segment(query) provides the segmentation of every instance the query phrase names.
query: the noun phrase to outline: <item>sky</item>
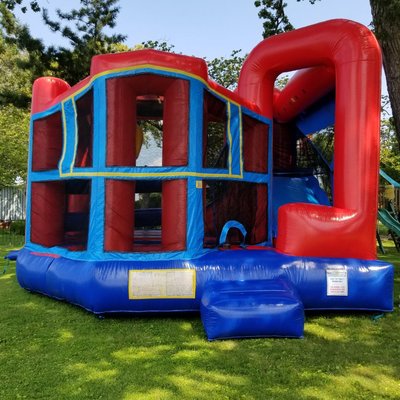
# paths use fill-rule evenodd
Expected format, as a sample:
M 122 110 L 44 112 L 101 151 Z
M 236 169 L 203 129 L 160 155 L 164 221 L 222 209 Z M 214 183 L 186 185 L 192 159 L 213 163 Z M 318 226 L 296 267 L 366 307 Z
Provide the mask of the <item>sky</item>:
M 262 21 L 257 17 L 258 10 L 254 5 L 254 0 L 120 0 L 120 13 L 118 17 L 116 32 L 128 35 L 126 43 L 130 48 L 144 41 L 151 40 L 165 41 L 175 46 L 175 51 L 190 55 L 211 59 L 217 57 L 228 57 L 233 50 L 242 49 L 243 53 L 248 53 L 262 38 Z M 299 2 L 295 0 L 286 0 L 288 4 L 286 10 L 292 24 L 297 28 L 333 18 L 347 18 L 369 25 L 372 19 L 368 0 L 321 0 L 312 5 L 306 0 Z M 60 39 L 59 35 L 51 33 L 48 28 L 43 26 L 39 15 L 32 12 L 25 14 L 19 14 L 21 22 L 27 23 L 34 35 L 43 39 L 45 44 L 68 45 Z M 65 11 L 79 6 L 79 0 L 41 0 L 40 4 L 52 13 L 57 7 Z
M 169 44 L 175 46 L 174 51 L 182 54 L 211 59 L 219 57 L 229 57 L 233 50 L 242 50 L 243 55 L 249 53 L 262 39 L 262 22 L 257 15 L 259 10 L 254 5 L 254 0 L 119 0 L 120 11 L 117 21 L 117 27 L 113 32 L 127 35 L 126 45 L 132 47 L 145 41 L 152 40 L 165 41 Z M 370 9 L 369 0 L 321 0 L 312 5 L 306 0 L 286 0 L 287 4 L 286 12 L 292 25 L 297 28 L 335 18 L 342 18 L 354 20 L 367 26 L 371 24 L 372 18 Z M 46 45 L 62 45 L 68 47 L 68 42 L 62 39 L 59 34 L 53 33 L 42 23 L 40 13 L 34 13 L 30 10 L 25 14 L 17 13 L 20 21 L 28 25 L 33 35 L 42 39 Z M 79 8 L 80 0 L 38 0 L 41 6 L 48 9 L 51 16 L 55 16 L 55 10 L 69 11 L 73 8 Z M 385 76 L 382 75 L 382 93 L 387 93 Z
M 254 5 L 254 0 L 119 0 L 120 10 L 117 22 L 117 28 L 114 32 L 127 35 L 126 45 L 131 47 L 149 40 L 165 41 L 169 44 L 175 46 L 174 50 L 179 53 L 210 59 L 221 57 L 229 57 L 233 50 L 242 50 L 243 54 L 249 53 L 262 39 L 262 22 L 258 16 L 258 10 Z M 286 0 L 287 4 L 286 12 L 292 24 L 297 28 L 335 18 L 342 18 L 354 20 L 368 26 L 372 20 L 370 9 L 369 0 L 321 0 L 312 5 L 308 1 Z M 42 39 L 46 45 L 59 45 L 68 46 L 68 42 L 62 40 L 59 34 L 55 34 L 42 24 L 40 14 L 29 11 L 25 14 L 19 13 L 20 20 L 28 25 L 33 35 Z M 79 0 L 39 0 L 41 6 L 49 9 L 50 15 L 55 15 L 54 10 L 59 8 L 63 11 L 68 11 L 74 8 L 79 8 Z M 142 152 L 140 163 L 147 164 L 157 159 L 156 164 L 160 162 L 160 154 Z M 386 92 L 385 80 L 383 78 L 383 92 Z M 151 145 L 151 149 L 157 148 Z

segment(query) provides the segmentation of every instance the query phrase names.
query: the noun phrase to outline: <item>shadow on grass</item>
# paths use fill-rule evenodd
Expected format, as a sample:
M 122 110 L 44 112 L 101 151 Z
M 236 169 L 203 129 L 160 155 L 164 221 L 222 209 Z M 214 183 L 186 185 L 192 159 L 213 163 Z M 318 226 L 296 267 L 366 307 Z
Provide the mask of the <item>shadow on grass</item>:
M 0 399 L 30 398 L 35 399 L 158 399 L 301 399 L 398 399 L 400 368 L 400 348 L 399 344 L 400 318 L 398 306 L 395 312 L 377 320 L 367 313 L 307 313 L 304 339 L 262 339 L 207 342 L 199 315 L 174 315 L 129 317 L 117 316 L 100 319 L 77 307 L 28 292 L 18 287 L 13 264 L 6 275 L 0 276 L 0 371 L 2 378 L 0 389 Z M 396 296 L 400 290 L 396 285 Z

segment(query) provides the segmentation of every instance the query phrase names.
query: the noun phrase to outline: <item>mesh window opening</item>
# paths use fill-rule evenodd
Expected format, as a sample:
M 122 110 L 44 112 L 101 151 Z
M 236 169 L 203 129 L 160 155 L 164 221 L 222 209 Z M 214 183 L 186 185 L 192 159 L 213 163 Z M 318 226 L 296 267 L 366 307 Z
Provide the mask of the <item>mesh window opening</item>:
M 78 133 L 78 142 L 75 160 L 75 167 L 92 167 L 92 155 L 93 133 L 93 88 L 76 101 Z
M 227 110 L 226 103 L 211 94 L 207 91 L 204 91 L 203 124 L 203 168 L 228 169 L 228 158 L 229 148 L 226 137 L 227 127 Z
M 273 149 L 274 155 L 274 175 L 290 176 L 294 177 L 313 176 L 317 179 L 321 188 L 327 195 L 330 201 L 332 201 L 332 192 L 331 175 L 329 167 L 316 149 L 316 147 L 308 136 L 304 136 L 293 124 L 282 124 L 276 123 L 274 126 L 274 145 Z M 327 134 L 326 138 L 331 141 L 329 145 L 333 147 L 333 136 Z
M 145 96 L 138 96 L 136 99 L 136 116 L 137 120 L 136 135 L 136 166 L 142 166 L 146 167 L 157 166 L 162 166 L 163 129 L 164 101 L 164 97 L 155 95 L 147 95 Z
M 267 192 L 267 185 L 247 182 L 208 180 L 204 182 L 203 204 L 204 206 L 204 236 L 203 247 L 210 248 L 218 246 L 219 238 L 224 224 L 230 220 L 234 220 L 240 222 L 245 228 L 247 233 L 245 244 L 255 244 L 267 241 L 267 209 L 268 205 Z M 231 244 L 236 244 L 241 242 L 242 238 L 238 231 L 232 230 L 232 234 L 228 238 Z
M 262 122 L 245 114 L 242 114 L 243 134 L 244 158 L 244 168 L 246 172 L 264 173 L 268 173 L 268 138 L 269 126 Z
M 300 134 L 296 144 L 296 165 L 299 170 L 307 171 L 311 174 L 316 177 L 322 190 L 324 190 L 332 204 L 333 197 L 330 167 L 325 163 L 329 161 L 328 157 L 324 159 L 318 152 L 318 142 L 314 143 L 309 137 Z M 333 130 L 327 130 L 326 132 L 319 134 L 314 134 L 314 140 L 322 139 L 321 141 L 328 149 L 327 154 L 332 160 L 333 156 L 333 147 L 334 139 Z M 329 154 L 329 148 L 331 151 Z

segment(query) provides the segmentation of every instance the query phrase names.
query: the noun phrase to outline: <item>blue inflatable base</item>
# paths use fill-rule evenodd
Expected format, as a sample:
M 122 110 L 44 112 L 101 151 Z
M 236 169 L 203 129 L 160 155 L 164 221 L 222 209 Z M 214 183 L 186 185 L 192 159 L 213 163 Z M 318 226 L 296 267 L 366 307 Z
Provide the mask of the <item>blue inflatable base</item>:
M 393 266 L 387 262 L 350 259 L 306 258 L 283 255 L 271 249 L 259 250 L 213 250 L 201 257 L 192 260 L 138 261 L 80 261 L 33 252 L 25 248 L 18 253 L 17 264 L 17 278 L 23 288 L 78 305 L 94 313 L 126 313 L 145 312 L 198 311 L 206 284 L 213 281 L 243 281 L 266 280 L 282 278 L 293 284 L 306 310 L 361 310 L 389 312 L 393 310 Z M 150 292 L 137 295 L 134 291 L 141 290 L 137 282 L 151 282 L 152 278 L 158 279 L 157 271 L 161 272 L 161 277 L 165 282 L 165 288 L 158 293 L 154 293 L 151 285 L 145 288 Z M 180 290 L 179 281 L 170 283 L 161 271 L 174 273 L 170 276 L 185 280 L 186 290 Z M 147 270 L 149 274 L 139 275 Z
M 201 303 L 201 317 L 208 340 L 222 339 L 266 337 L 279 337 L 302 338 L 304 331 L 304 311 L 303 306 L 292 285 L 282 279 L 272 280 L 224 281 L 211 282 L 206 285 Z
M 5 257 L 4 255 L 4 259 L 7 259 L 11 261 L 16 261 L 18 257 L 18 255 L 20 251 L 21 250 L 12 250 L 14 251 L 10 251 Z

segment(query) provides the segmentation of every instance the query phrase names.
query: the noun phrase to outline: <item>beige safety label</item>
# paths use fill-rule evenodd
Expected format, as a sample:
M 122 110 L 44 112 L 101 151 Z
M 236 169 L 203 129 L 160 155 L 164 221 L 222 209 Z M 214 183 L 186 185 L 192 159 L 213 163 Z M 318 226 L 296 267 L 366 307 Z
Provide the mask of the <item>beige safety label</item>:
M 346 269 L 326 269 L 327 285 L 327 296 L 348 296 L 348 278 Z
M 169 269 L 165 270 L 129 270 L 129 299 L 146 299 L 169 298 L 195 298 L 196 282 L 196 271 L 187 269 Z

